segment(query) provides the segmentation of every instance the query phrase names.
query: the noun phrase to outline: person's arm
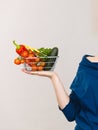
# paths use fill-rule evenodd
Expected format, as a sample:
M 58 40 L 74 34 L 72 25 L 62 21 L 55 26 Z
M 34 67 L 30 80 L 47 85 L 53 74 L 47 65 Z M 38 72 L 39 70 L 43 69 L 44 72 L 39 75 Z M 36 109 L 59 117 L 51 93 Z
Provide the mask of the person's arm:
M 69 99 L 70 100 L 68 95 L 65 89 L 64 88 L 64 87 L 59 77 L 56 73 L 54 73 L 51 78 L 52 84 L 53 84 L 56 96 L 59 107 L 62 109 L 65 107 L 67 107 L 65 106 L 69 103 Z
M 69 99 L 70 100 L 68 95 L 64 88 L 64 87 L 58 75 L 53 71 L 37 71 L 35 72 L 31 71 L 27 71 L 24 69 L 23 68 L 23 72 L 33 75 L 43 76 L 46 77 L 50 78 L 53 84 L 53 85 L 55 92 L 58 104 L 61 109 L 62 109 L 69 103 Z
M 65 90 L 63 85 L 58 75 L 53 71 L 34 71 L 36 72 L 30 71 L 26 71 L 24 68 L 23 71 L 24 72 L 28 74 L 42 76 L 50 78 L 53 84 L 53 85 L 55 92 L 59 108 L 63 113 L 69 122 L 70 121 L 74 121 L 76 117 L 80 110 L 80 105 L 77 97 L 75 93 L 73 92 L 72 91 L 70 95 L 67 94 L 66 90 Z

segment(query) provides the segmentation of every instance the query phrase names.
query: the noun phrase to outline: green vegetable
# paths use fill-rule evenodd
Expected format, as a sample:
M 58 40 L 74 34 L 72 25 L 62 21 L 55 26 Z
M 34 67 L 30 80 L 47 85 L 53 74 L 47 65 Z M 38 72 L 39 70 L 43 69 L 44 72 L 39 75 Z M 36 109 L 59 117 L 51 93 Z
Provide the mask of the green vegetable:
M 49 55 L 51 57 L 47 59 L 47 62 L 45 66 L 44 70 L 51 70 L 51 69 L 55 63 L 56 59 L 58 55 L 58 48 L 56 47 L 54 47 L 51 51 Z
M 46 48 L 43 47 L 38 49 L 39 51 L 38 55 L 41 59 L 42 56 L 43 61 L 47 61 L 47 58 L 50 54 L 52 50 L 51 48 Z
M 50 53 L 52 49 L 50 48 L 40 48 L 38 49 L 40 53 L 38 54 L 41 56 L 46 56 L 44 55 L 48 56 Z

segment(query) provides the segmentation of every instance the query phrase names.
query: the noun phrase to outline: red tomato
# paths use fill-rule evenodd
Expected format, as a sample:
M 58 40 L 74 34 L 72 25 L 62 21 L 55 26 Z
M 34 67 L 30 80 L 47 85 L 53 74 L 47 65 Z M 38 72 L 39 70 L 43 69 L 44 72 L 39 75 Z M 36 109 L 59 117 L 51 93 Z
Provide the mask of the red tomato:
M 17 65 L 20 65 L 21 64 L 21 60 L 19 58 L 15 58 L 17 59 L 14 59 L 14 63 Z
M 38 71 L 42 71 L 43 70 L 43 66 L 38 66 Z
M 32 65 L 32 71 L 37 71 L 38 69 L 39 68 L 35 65 Z
M 25 63 L 25 60 L 23 59 L 21 59 L 21 64 Z

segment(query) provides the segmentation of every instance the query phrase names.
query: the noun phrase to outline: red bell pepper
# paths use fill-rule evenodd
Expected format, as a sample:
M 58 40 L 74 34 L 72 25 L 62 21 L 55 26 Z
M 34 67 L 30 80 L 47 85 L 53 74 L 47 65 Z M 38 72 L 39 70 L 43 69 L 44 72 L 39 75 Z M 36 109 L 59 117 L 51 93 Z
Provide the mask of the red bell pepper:
M 18 45 L 14 40 L 13 43 L 16 47 L 16 52 L 21 56 L 26 58 L 27 56 L 28 58 L 29 53 L 27 49 L 24 45 Z

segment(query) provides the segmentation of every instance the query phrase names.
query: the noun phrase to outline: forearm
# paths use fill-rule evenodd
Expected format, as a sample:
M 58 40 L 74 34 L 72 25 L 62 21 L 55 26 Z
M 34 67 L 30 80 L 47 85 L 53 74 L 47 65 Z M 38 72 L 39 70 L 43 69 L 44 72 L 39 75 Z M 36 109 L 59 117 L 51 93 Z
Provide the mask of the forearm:
M 51 81 L 52 81 L 55 92 L 58 104 L 62 110 L 69 102 L 69 97 L 66 91 L 65 90 L 63 85 L 60 79 L 57 74 L 55 74 L 51 77 Z
M 63 85 L 61 81 L 60 80 L 59 76 L 54 72 L 50 71 L 38 71 L 32 72 L 34 71 L 28 71 L 24 69 L 22 71 L 28 74 L 34 75 L 43 76 L 50 78 L 53 84 L 53 85 L 55 92 L 58 104 L 62 110 L 69 102 L 69 97 L 66 91 L 65 90 Z

